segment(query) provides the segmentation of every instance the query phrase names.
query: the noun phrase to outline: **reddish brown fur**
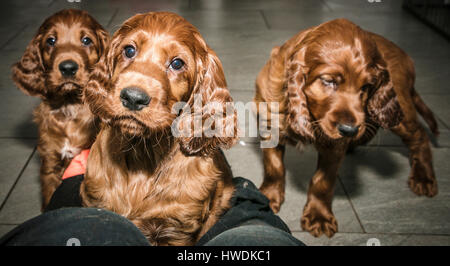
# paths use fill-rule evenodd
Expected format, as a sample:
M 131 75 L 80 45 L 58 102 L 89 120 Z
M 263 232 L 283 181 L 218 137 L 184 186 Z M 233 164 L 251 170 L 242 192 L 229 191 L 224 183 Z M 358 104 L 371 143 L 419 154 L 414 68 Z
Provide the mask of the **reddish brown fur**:
M 268 62 L 261 71 L 256 82 L 255 102 L 280 102 L 280 142 L 278 147 L 263 149 L 265 175 L 261 190 L 270 199 L 272 209 L 277 212 L 284 200 L 285 172 L 283 161 L 284 144 L 311 143 L 317 148 L 319 155 L 317 170 L 311 181 L 308 192 L 308 197 L 301 220 L 302 228 L 317 236 L 324 234 L 330 237 L 337 231 L 337 223 L 331 208 L 334 186 L 338 170 L 347 150 L 352 147 L 369 141 L 376 133 L 378 127 L 388 128 L 401 137 L 409 149 L 412 170 L 408 182 L 414 193 L 431 197 L 437 194 L 437 186 L 432 164 L 432 159 L 428 137 L 417 119 L 416 108 L 425 119 L 434 133 L 438 134 L 437 125 L 432 113 L 421 100 L 414 89 L 415 72 L 413 63 L 410 57 L 394 44 L 380 36 L 363 30 L 348 20 L 338 19 L 320 25 L 301 32 L 280 47 L 275 47 Z M 358 134 L 353 137 L 341 137 L 337 128 L 337 124 L 348 124 L 359 126 Z
M 233 190 L 231 170 L 219 148 L 231 146 L 236 141 L 237 132 L 228 137 L 193 137 L 175 138 L 169 128 L 176 118 L 183 120 L 196 115 L 201 115 L 204 121 L 211 114 L 207 112 L 172 114 L 171 109 L 176 102 L 185 101 L 192 107 L 194 93 L 202 94 L 204 112 L 209 102 L 223 103 L 231 101 L 221 64 L 214 52 L 208 47 L 195 27 L 178 15 L 166 12 L 157 12 L 136 15 L 126 21 L 114 35 L 106 53 L 93 70 L 89 83 L 84 92 L 84 96 L 92 111 L 105 122 L 89 154 L 86 176 L 80 188 L 84 205 L 106 208 L 127 217 L 139 228 L 153 245 L 192 245 L 216 222 L 218 218 L 228 207 Z M 131 111 L 124 107 L 120 99 L 121 90 L 128 87 L 138 87 L 151 97 L 149 105 L 139 111 Z M 182 59 L 186 64 L 181 70 L 175 71 L 169 67 L 170 61 L 177 57 Z M 225 127 L 236 128 L 236 111 L 224 119 Z M 132 44 L 136 49 L 136 56 L 131 59 L 124 56 L 124 47 Z
M 19 88 L 28 95 L 41 97 L 42 102 L 34 111 L 34 121 L 39 125 L 39 138 L 38 149 L 41 159 L 40 175 L 42 195 L 42 210 L 47 205 L 56 187 L 60 184 L 63 172 L 72 158 L 82 150 L 88 148 L 93 142 L 97 130 L 94 125 L 94 118 L 88 108 L 81 101 L 81 91 L 87 82 L 91 66 L 96 63 L 103 52 L 109 38 L 108 34 L 99 23 L 84 11 L 71 9 L 58 12 L 46 19 L 28 46 L 20 61 L 12 67 L 13 80 Z M 79 69 L 73 78 L 65 78 L 60 72 L 58 66 L 62 61 L 72 59 L 79 65 Z M 81 41 L 85 36 L 92 39 L 92 44 L 84 47 Z M 52 47 L 45 42 L 50 36 L 56 38 L 56 44 Z

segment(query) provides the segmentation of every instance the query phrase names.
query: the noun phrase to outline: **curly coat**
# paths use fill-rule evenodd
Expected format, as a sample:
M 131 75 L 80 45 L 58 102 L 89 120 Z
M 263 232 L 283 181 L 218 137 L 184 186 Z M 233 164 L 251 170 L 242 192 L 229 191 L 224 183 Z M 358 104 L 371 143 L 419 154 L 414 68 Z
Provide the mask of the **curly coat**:
M 72 158 L 82 150 L 90 147 L 94 140 L 97 132 L 94 118 L 88 107 L 82 103 L 81 98 L 82 89 L 87 83 L 90 69 L 102 54 L 109 40 L 109 35 L 100 24 L 85 11 L 69 9 L 57 12 L 45 20 L 27 47 L 21 59 L 12 66 L 12 78 L 15 83 L 25 94 L 39 97 L 43 100 L 34 111 L 34 121 L 38 124 L 39 132 L 39 142 L 37 147 L 41 160 L 40 176 L 42 196 L 42 210 L 47 205 L 53 193 L 61 182 L 62 174 Z M 60 68 L 60 64 L 65 61 L 71 61 L 77 63 L 78 69 L 73 76 L 64 76 Z
M 210 111 L 211 104 L 215 103 L 220 105 L 232 101 L 226 83 L 220 60 L 205 42 L 196 28 L 180 16 L 166 11 L 136 15 L 128 19 L 115 33 L 105 55 L 96 66 L 84 91 L 84 97 L 93 112 L 101 118 L 103 126 L 91 150 L 87 164 L 87 171 L 80 189 L 84 206 L 109 209 L 128 218 L 142 231 L 152 245 L 192 245 L 216 222 L 218 218 L 229 206 L 229 200 L 234 190 L 231 170 L 219 148 L 229 148 L 236 141 L 237 135 L 236 111 L 229 113 L 221 120 L 223 128 L 232 131 L 233 135 L 211 136 L 193 134 L 175 137 L 170 127 L 176 120 L 187 126 L 199 117 L 203 122 L 213 115 Z M 123 95 L 129 87 L 149 100 L 140 107 L 131 110 Z M 171 111 L 177 102 L 185 101 L 190 111 L 194 103 L 194 95 L 202 95 L 201 111 L 187 112 L 185 108 L 179 112 Z M 176 59 L 185 63 L 181 68 L 175 69 L 171 63 Z
M 366 31 L 346 19 L 337 19 L 300 32 L 280 47 L 273 48 L 270 58 L 259 74 L 256 83 L 255 102 L 278 102 L 280 107 L 279 112 L 268 110 L 274 114 L 258 114 L 268 117 L 279 115 L 280 142 L 277 147 L 263 149 L 264 167 L 264 180 L 260 189 L 270 199 L 272 209 L 277 212 L 284 200 L 285 170 L 283 159 L 286 143 L 295 144 L 313 144 L 319 153 L 317 170 L 310 182 L 307 200 L 301 220 L 302 228 L 317 236 L 324 234 L 330 237 L 337 231 L 337 223 L 331 208 L 334 186 L 339 168 L 347 151 L 358 145 L 368 142 L 375 134 L 379 127 L 390 129 L 402 139 L 409 149 L 411 169 L 408 184 L 414 193 L 431 197 L 437 194 L 437 185 L 432 164 L 432 157 L 427 134 L 418 121 L 417 111 L 421 114 L 435 135 L 439 134 L 436 121 L 431 111 L 423 102 L 414 88 L 415 73 L 412 59 L 395 44 L 376 34 Z M 352 136 L 344 136 L 342 130 L 343 126 L 352 129 Z

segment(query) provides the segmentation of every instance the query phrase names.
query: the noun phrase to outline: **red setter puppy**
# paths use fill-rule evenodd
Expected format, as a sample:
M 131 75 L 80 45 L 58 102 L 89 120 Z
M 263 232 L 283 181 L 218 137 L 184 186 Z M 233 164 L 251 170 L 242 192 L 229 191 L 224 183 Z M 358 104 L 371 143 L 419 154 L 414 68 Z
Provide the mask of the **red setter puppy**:
M 339 167 L 348 149 L 367 142 L 374 136 L 379 127 L 388 128 L 398 135 L 409 148 L 411 169 L 408 184 L 414 193 L 431 197 L 437 194 L 437 185 L 432 165 L 432 156 L 428 137 L 423 127 L 419 124 L 416 110 L 422 115 L 434 134 L 438 136 L 437 124 L 430 109 L 425 105 L 414 89 L 415 73 L 412 59 L 396 45 L 380 36 L 363 30 L 348 20 L 338 19 L 320 25 L 301 32 L 289 40 L 283 45 L 272 50 L 270 59 L 257 77 L 255 102 L 279 102 L 280 112 L 272 111 L 275 115 L 279 115 L 279 143 L 276 147 L 263 149 L 264 168 L 265 172 L 261 190 L 270 199 L 272 209 L 277 212 L 284 200 L 285 172 L 283 157 L 286 143 L 297 144 L 313 144 L 319 152 L 317 169 L 310 183 L 301 222 L 302 228 L 315 236 L 319 236 L 323 233 L 330 237 L 337 231 L 337 224 L 331 208 L 334 187 Z
M 215 108 L 215 113 L 211 112 L 212 107 L 222 106 L 227 102 L 232 103 L 220 61 L 216 55 L 208 46 L 196 28 L 183 18 L 175 14 L 166 12 L 157 12 L 136 15 L 127 20 L 113 36 L 105 55 L 96 66 L 84 91 L 84 97 L 93 112 L 102 119 L 102 127 L 91 149 L 88 159 L 86 173 L 80 188 L 83 206 L 104 208 L 125 216 L 136 225 L 153 245 L 192 245 L 216 222 L 218 218 L 229 206 L 229 201 L 234 190 L 231 171 L 220 148 L 229 148 L 237 138 L 236 111 L 229 112 L 221 119 L 215 121 L 212 127 L 231 130 L 232 134 L 207 137 L 201 126 L 195 133 L 177 137 L 172 128 L 174 123 L 185 129 L 197 121 L 201 123 L 222 111 Z M 175 108 L 178 102 L 186 102 L 182 111 Z M 189 112 L 196 104 L 200 104 L 200 110 Z M 194 95 L 201 97 L 202 101 L 195 103 Z
M 34 120 L 39 126 L 39 138 L 38 149 L 41 159 L 40 175 L 42 195 L 42 209 L 47 205 L 53 193 L 60 183 L 63 172 L 72 158 L 82 150 L 89 147 L 93 142 L 97 131 L 94 126 L 94 119 L 88 107 L 82 103 L 81 98 L 82 89 L 87 83 L 91 67 L 96 63 L 106 47 L 109 38 L 108 34 L 97 21 L 84 11 L 78 10 L 63 10 L 47 18 L 29 44 L 20 61 L 12 67 L 13 80 L 22 91 L 29 95 L 41 97 L 42 103 L 34 110 Z

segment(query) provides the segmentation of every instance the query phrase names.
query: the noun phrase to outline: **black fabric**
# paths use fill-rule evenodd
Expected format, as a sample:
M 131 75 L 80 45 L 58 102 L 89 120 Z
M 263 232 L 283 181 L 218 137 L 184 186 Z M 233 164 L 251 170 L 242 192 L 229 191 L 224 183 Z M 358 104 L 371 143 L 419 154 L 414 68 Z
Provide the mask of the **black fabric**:
M 251 181 L 242 177 L 234 177 L 233 182 L 235 187 L 235 191 L 230 201 L 231 208 L 225 213 L 222 216 L 219 220 L 195 245 L 203 245 L 214 237 L 227 230 L 241 225 L 260 224 L 266 224 L 275 227 L 284 231 L 290 233 L 288 226 L 276 215 L 272 211 L 269 205 L 269 201 L 257 188 Z M 80 186 L 84 176 L 79 175 L 77 176 L 65 179 L 55 192 L 46 210 L 49 211 L 65 207 L 81 207 L 82 205 L 80 194 Z
M 236 189 L 230 202 L 231 207 L 209 231 L 195 244 L 198 245 L 203 245 L 221 233 L 229 229 L 242 225 L 257 224 L 264 223 L 290 233 L 288 226 L 276 215 L 272 211 L 269 204 L 269 200 L 264 196 L 250 180 L 240 177 L 234 177 L 233 182 Z
M 95 246 L 149 246 L 149 242 L 136 226 L 132 222 L 117 214 L 103 209 L 91 208 L 73 208 L 62 208 L 55 210 L 46 212 L 23 223 L 15 228 L 0 239 L 0 246 L 64 246 L 68 245 Z
M 52 196 L 52 197 L 44 212 L 54 210 L 65 207 L 82 207 L 82 201 L 80 195 L 80 187 L 82 180 L 83 182 L 84 175 L 76 175 L 78 176 L 71 177 L 63 180 L 60 186 L 56 190 Z

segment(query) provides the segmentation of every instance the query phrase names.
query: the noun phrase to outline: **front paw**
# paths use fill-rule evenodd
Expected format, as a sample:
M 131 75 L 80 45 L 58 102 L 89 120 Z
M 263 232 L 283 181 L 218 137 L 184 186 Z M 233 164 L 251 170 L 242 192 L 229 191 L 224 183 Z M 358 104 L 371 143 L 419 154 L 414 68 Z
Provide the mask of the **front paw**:
M 424 195 L 428 197 L 433 197 L 438 194 L 437 182 L 435 178 L 430 179 L 426 177 L 416 176 L 411 176 L 408 181 L 408 184 L 411 190 L 416 194 L 420 196 Z
M 324 234 L 329 237 L 331 237 L 336 233 L 338 229 L 337 222 L 333 214 L 326 210 L 321 210 L 315 207 L 310 207 L 306 206 L 301 219 L 301 226 L 303 230 L 310 232 L 313 236 L 318 237 Z
M 284 201 L 284 187 L 280 185 L 274 184 L 269 185 L 262 183 L 264 184 L 260 187 L 260 191 L 270 200 L 270 206 L 272 210 L 274 213 L 278 213 L 280 210 L 281 206 Z
M 414 193 L 420 196 L 424 195 L 428 197 L 432 197 L 437 195 L 438 191 L 436 178 L 431 174 L 427 174 L 424 167 L 418 164 L 415 164 L 412 169 L 412 172 L 409 178 L 408 183 L 409 187 Z

